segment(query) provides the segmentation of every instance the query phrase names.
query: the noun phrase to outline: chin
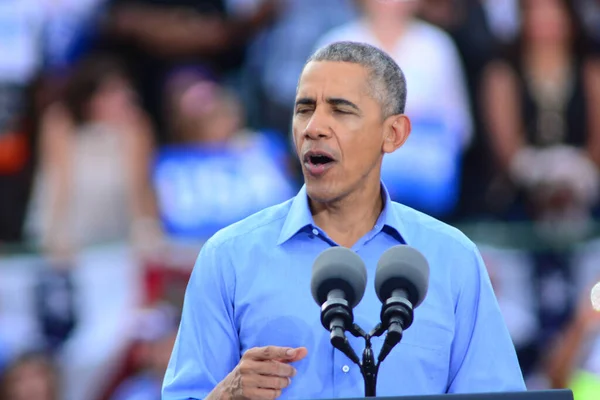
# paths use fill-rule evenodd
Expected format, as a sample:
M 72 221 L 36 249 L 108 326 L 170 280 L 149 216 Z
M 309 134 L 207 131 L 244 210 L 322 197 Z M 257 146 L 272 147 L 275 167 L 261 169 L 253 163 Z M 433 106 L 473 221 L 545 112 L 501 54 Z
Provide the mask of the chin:
M 325 182 L 314 182 L 306 181 L 306 189 L 308 197 L 312 200 L 321 203 L 329 203 L 333 202 L 342 197 L 336 190 L 332 188 L 332 185 Z

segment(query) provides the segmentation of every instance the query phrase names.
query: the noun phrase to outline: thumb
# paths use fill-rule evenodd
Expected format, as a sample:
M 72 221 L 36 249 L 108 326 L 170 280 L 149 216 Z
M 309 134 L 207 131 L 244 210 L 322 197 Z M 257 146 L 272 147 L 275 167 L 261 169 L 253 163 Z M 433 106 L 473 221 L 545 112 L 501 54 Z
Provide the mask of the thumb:
M 301 360 L 307 356 L 308 352 L 308 350 L 304 347 L 299 347 L 294 349 L 294 354 L 289 358 L 284 361 L 288 363 L 295 362 Z

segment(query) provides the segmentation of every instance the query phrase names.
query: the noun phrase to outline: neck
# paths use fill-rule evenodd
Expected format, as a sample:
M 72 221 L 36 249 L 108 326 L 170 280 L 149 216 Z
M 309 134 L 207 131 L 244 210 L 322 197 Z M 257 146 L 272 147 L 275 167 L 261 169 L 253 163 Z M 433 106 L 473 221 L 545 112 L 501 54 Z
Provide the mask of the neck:
M 527 47 L 524 49 L 525 59 L 529 65 L 535 68 L 551 68 L 558 65 L 562 65 L 568 62 L 570 58 L 570 54 L 569 49 L 564 46 L 558 46 L 551 44 L 546 44 L 544 45 L 540 45 Z
M 373 228 L 383 208 L 380 181 L 378 180 L 370 183 L 346 196 L 343 198 L 331 203 L 321 203 L 316 201 L 310 200 L 310 206 L 315 224 L 325 231 L 331 239 L 342 246 L 350 248 L 362 237 Z
M 525 67 L 530 77 L 537 81 L 544 82 L 561 82 L 566 78 L 569 67 L 570 59 L 568 50 L 563 47 L 541 46 L 535 46 L 537 47 L 525 50 Z

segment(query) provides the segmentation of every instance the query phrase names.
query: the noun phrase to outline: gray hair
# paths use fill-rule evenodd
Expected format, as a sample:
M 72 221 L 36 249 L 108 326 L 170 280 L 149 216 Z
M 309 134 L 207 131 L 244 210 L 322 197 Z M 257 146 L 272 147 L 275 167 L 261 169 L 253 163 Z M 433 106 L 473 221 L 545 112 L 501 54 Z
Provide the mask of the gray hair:
M 407 95 L 407 89 L 406 80 L 403 72 L 396 62 L 384 51 L 371 45 L 364 43 L 345 41 L 339 41 L 320 48 L 307 60 L 306 64 L 315 61 L 345 62 L 358 64 L 366 68 L 370 74 L 371 95 L 381 106 L 383 118 L 404 113 Z

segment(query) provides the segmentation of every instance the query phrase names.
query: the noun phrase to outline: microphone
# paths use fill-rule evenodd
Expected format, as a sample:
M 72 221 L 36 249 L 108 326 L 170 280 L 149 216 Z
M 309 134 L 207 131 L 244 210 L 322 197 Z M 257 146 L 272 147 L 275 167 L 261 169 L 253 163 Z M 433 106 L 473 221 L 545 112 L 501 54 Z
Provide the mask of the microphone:
M 313 298 L 321 308 L 321 323 L 331 334 L 330 339 L 333 346 L 342 352 L 355 363 L 360 364 L 358 357 L 350 345 L 345 334 L 346 330 L 352 329 L 354 320 L 352 309 L 361 301 L 365 291 L 367 279 L 367 273 L 365 265 L 361 258 L 351 250 L 343 247 L 331 247 L 321 253 L 316 259 L 313 265 L 311 280 L 311 290 Z
M 426 259 L 418 250 L 406 245 L 399 245 L 391 248 L 383 253 L 377 265 L 375 280 L 375 291 L 382 304 L 381 317 L 382 329 L 388 330 L 378 358 L 379 362 L 383 361 L 402 337 L 403 331 L 410 327 L 413 321 L 413 312 L 424 300 L 428 291 L 429 277 L 429 265 Z

